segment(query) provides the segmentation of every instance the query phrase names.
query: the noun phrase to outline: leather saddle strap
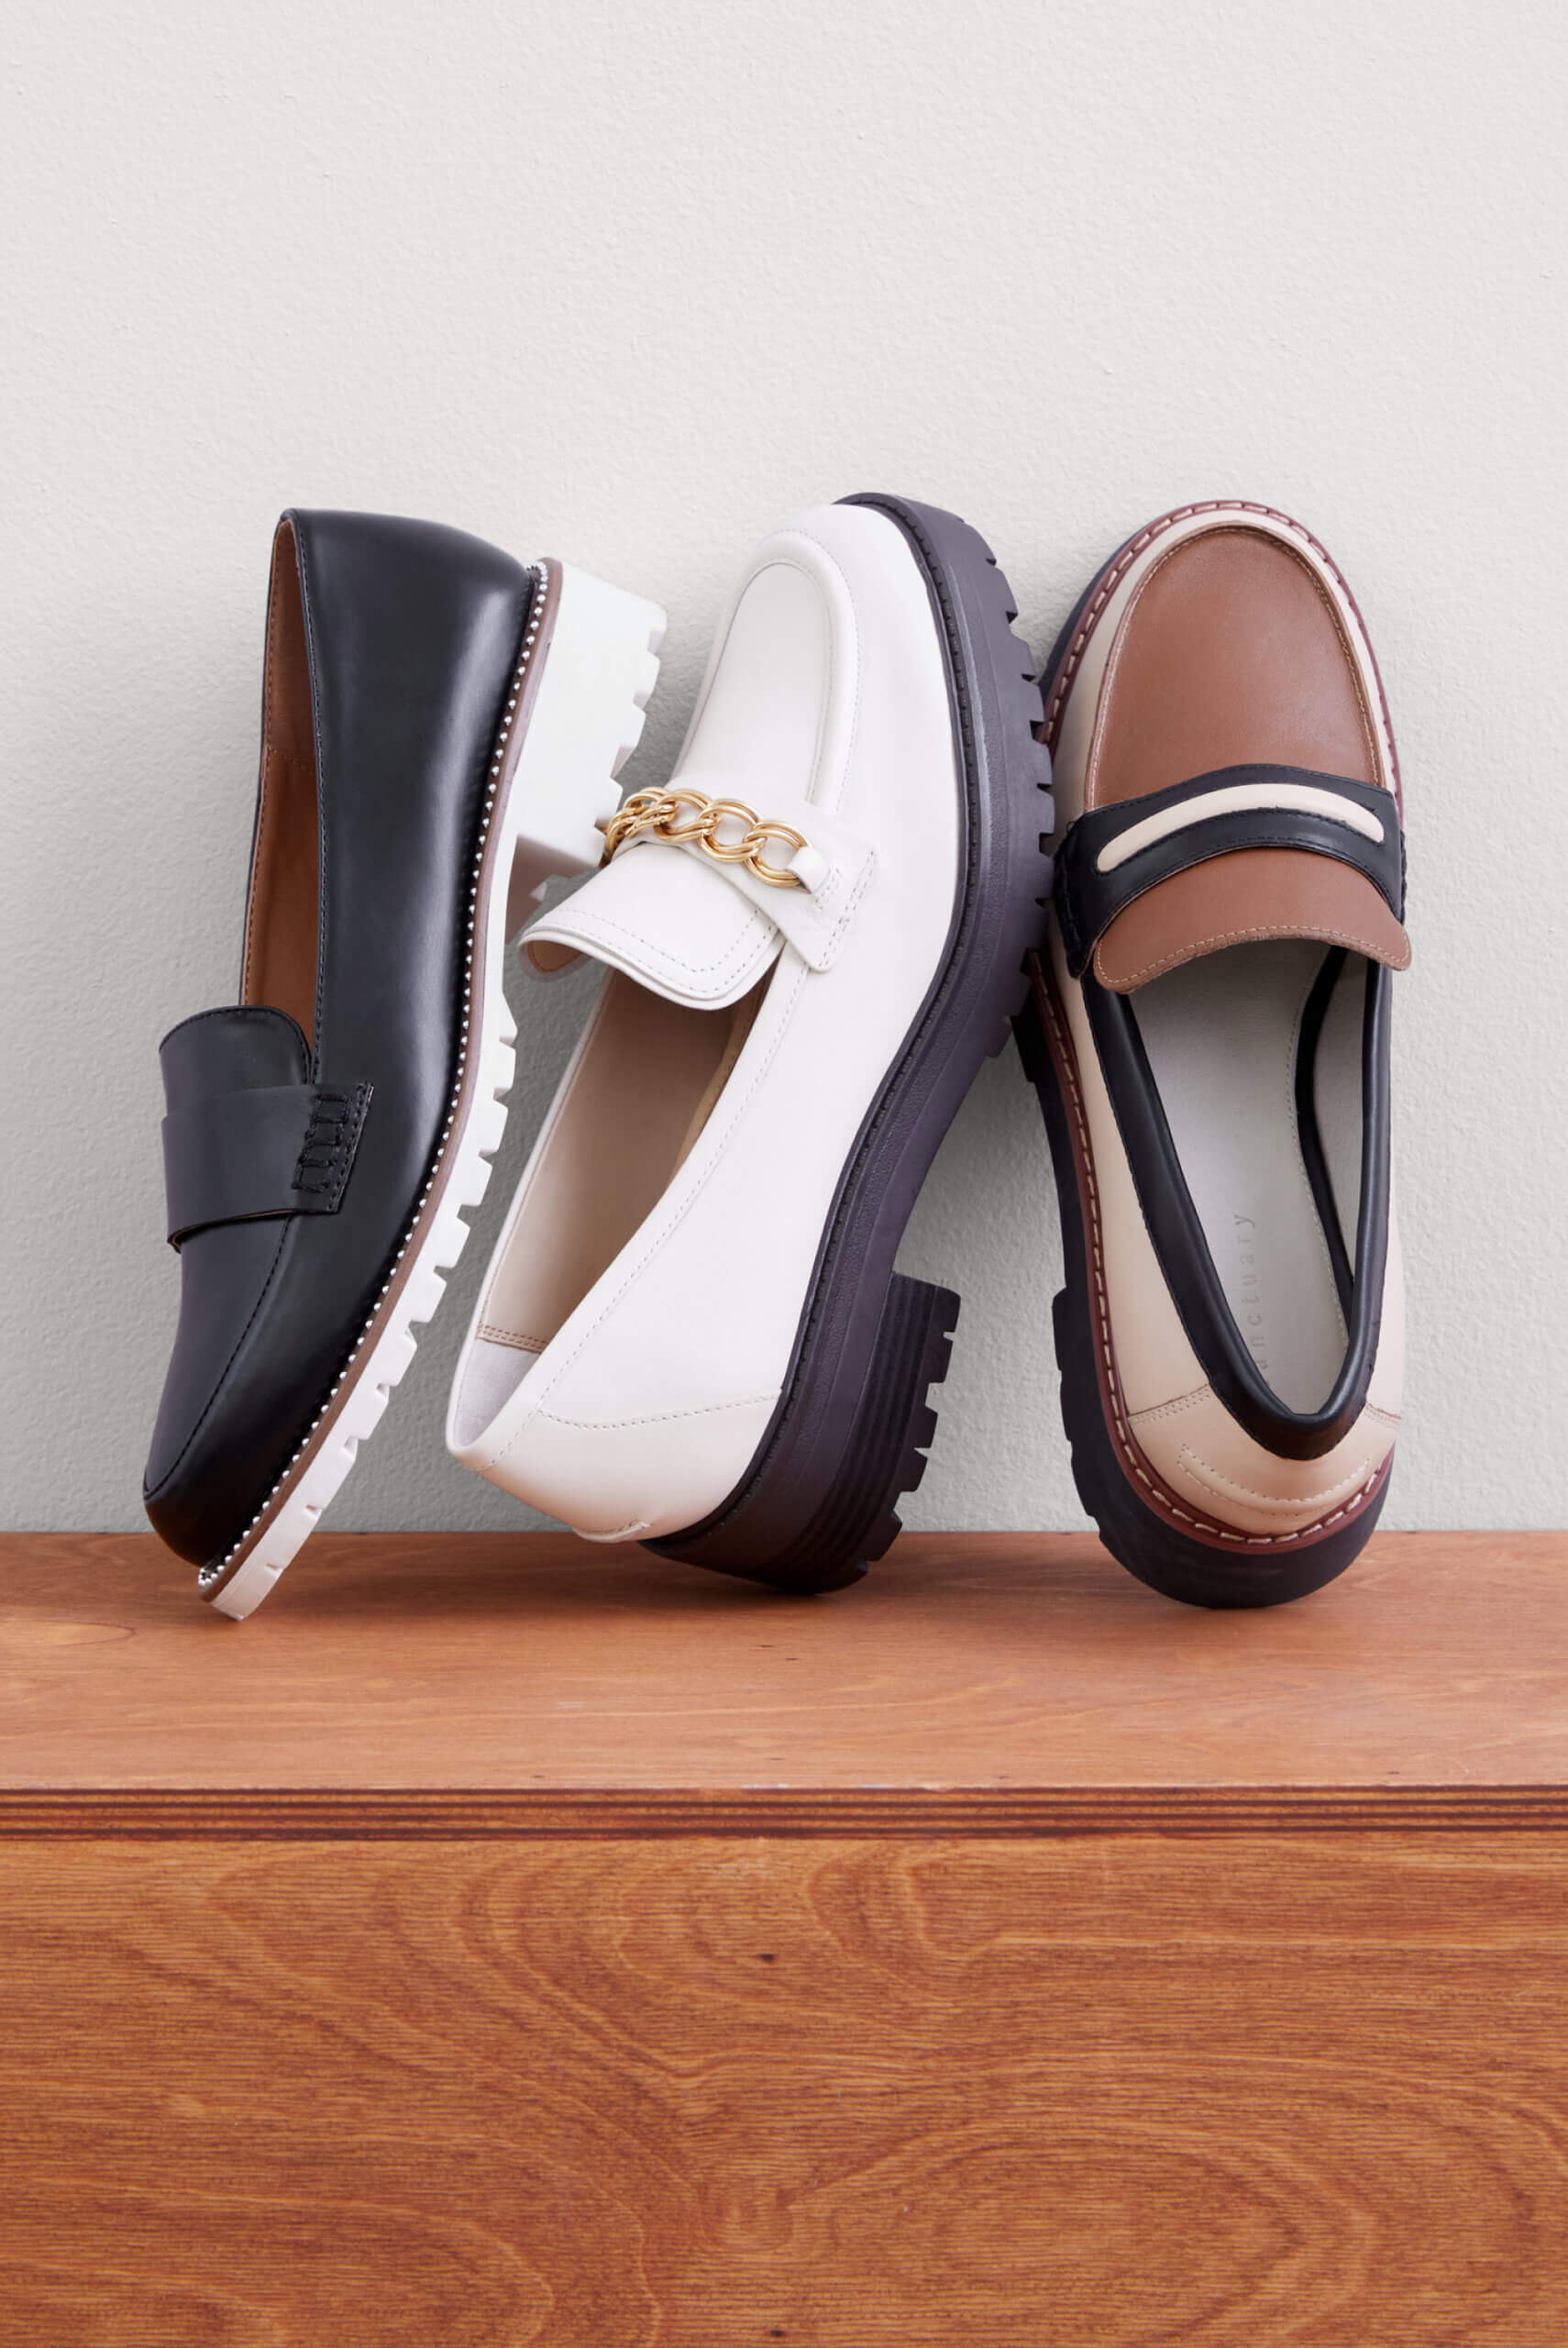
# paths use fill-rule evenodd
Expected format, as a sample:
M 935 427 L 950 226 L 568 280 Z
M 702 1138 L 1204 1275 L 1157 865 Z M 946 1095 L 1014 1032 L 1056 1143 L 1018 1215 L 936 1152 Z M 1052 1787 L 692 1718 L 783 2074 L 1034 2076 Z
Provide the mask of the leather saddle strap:
M 259 1218 L 337 1213 L 351 1172 L 372 1088 L 364 1083 L 346 1088 L 304 1085 L 260 1087 L 207 1095 L 169 1113 L 162 1123 L 169 1242 L 178 1250 L 184 1238 L 209 1225 Z
M 1202 862 L 1241 850 L 1285 847 L 1335 858 L 1360 872 L 1382 895 L 1397 920 L 1404 919 L 1405 851 L 1397 802 L 1388 790 L 1343 777 L 1285 765 L 1243 765 L 1219 770 L 1144 796 L 1088 810 L 1068 828 L 1055 858 L 1055 902 L 1070 974 L 1080 979 L 1102 934 L 1127 905 L 1159 883 Z

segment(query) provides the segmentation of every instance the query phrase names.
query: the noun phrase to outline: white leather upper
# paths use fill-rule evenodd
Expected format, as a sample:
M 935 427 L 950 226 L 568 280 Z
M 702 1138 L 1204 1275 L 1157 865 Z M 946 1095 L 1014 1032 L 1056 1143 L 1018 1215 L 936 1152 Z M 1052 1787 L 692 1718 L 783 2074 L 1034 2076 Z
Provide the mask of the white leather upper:
M 723 621 L 687 740 L 671 778 L 798 827 L 819 858 L 809 891 L 749 886 L 690 846 L 635 841 L 529 935 L 593 955 L 672 1001 L 723 1011 L 766 980 L 754 1021 L 700 1133 L 656 1205 L 491 1414 L 489 1401 L 513 1373 L 484 1336 L 490 1298 L 513 1246 L 528 1246 L 530 1183 L 596 1045 L 592 1021 L 558 1093 L 492 1259 L 455 1383 L 447 1435 L 456 1457 L 593 1538 L 657 1536 L 701 1520 L 723 1500 L 745 1474 L 778 1401 L 838 1182 L 864 1118 L 933 981 L 951 923 L 957 879 L 959 795 L 944 661 L 923 578 L 898 526 L 870 508 L 816 508 L 759 548 Z
M 669 842 L 646 834 L 630 840 L 591 881 L 528 929 L 525 951 L 545 943 L 592 956 L 669 999 L 705 1008 L 720 1008 L 747 994 L 788 942 L 814 970 L 831 969 L 875 871 L 876 849 L 836 814 L 769 784 L 767 814 L 803 835 L 808 847 L 787 858 L 776 849 L 772 860 L 808 876 L 798 888 L 782 888 L 753 875 L 738 863 L 716 864 L 695 841 Z M 704 783 L 705 796 L 739 799 L 739 787 Z

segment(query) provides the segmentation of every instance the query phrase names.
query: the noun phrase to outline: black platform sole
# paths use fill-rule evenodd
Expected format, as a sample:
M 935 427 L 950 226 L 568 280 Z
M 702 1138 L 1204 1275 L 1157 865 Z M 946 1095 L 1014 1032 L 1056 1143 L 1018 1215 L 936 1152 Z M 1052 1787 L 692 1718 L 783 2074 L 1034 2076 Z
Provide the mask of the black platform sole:
M 1034 733 L 1043 706 L 1007 581 L 980 536 L 955 515 L 896 497 L 868 494 L 845 501 L 886 514 L 902 531 L 926 580 L 947 664 L 955 742 L 966 801 L 961 876 L 952 925 L 935 980 L 856 1138 L 823 1238 L 779 1404 L 745 1478 L 702 1523 L 646 1545 L 662 1555 L 794 1592 L 817 1593 L 848 1586 L 888 1547 L 900 1527 L 895 1502 L 919 1482 L 936 1423 L 927 1390 L 944 1377 L 960 1301 L 953 1291 L 895 1273 L 896 1250 L 932 1160 L 986 1056 L 1001 1048 L 1025 993 L 1024 955 L 1038 939 L 1049 880 L 1049 761 Z

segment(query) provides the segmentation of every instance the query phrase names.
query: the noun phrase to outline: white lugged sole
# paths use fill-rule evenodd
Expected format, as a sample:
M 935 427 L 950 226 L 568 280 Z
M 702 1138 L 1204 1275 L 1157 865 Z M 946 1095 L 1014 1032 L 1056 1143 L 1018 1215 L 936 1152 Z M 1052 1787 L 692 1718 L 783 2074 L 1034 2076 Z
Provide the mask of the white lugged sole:
M 577 874 L 600 861 L 604 823 L 619 804 L 613 780 L 641 737 L 646 705 L 657 681 L 666 615 L 658 606 L 569 567 L 550 563 L 558 591 L 553 626 L 536 679 L 528 672 L 544 588 L 536 598 L 491 770 L 500 776 L 510 731 L 528 683 L 534 695 L 507 796 L 480 860 L 495 859 L 482 936 L 473 936 L 465 987 L 464 1042 L 459 1050 L 459 1096 L 469 1048 L 478 1060 L 467 1112 L 451 1119 L 400 1257 L 414 1241 L 420 1208 L 438 1182 L 439 1203 L 381 1326 L 369 1323 L 320 1415 L 337 1412 L 325 1440 L 237 1567 L 219 1560 L 199 1578 L 214 1609 L 237 1621 L 255 1610 L 306 1541 L 351 1471 L 360 1445 L 374 1431 L 417 1348 L 412 1327 L 432 1319 L 469 1233 L 464 1214 L 482 1202 L 504 1128 L 515 1063 L 515 1025 L 502 984 L 506 943 L 550 876 Z M 477 1037 L 469 1030 L 468 1009 L 478 994 Z
M 504 935 L 498 945 L 494 978 L 499 985 L 503 942 L 520 928 L 552 877 L 576 875 L 598 866 L 604 849 L 603 827 L 618 809 L 621 795 L 613 782 L 642 735 L 645 708 L 656 683 L 666 616 L 661 608 L 571 567 L 560 566 L 559 597 L 553 636 L 512 790 L 525 792 L 525 818 L 516 844 Z

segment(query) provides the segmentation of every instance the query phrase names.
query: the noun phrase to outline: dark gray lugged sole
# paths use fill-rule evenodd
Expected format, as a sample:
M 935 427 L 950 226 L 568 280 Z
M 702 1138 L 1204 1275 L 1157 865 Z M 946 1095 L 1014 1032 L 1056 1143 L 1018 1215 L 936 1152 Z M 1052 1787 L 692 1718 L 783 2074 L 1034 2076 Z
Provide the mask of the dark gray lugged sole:
M 896 497 L 869 493 L 845 501 L 883 513 L 901 529 L 926 580 L 946 660 L 965 814 L 961 874 L 952 925 L 934 982 L 859 1133 L 823 1238 L 781 1400 L 746 1477 L 711 1517 L 648 1545 L 664 1556 L 799 1593 L 818 1593 L 847 1586 L 887 1549 L 900 1528 L 896 1501 L 919 1482 L 936 1423 L 927 1390 L 944 1377 L 959 1302 L 953 1291 L 894 1273 L 895 1254 L 931 1161 L 986 1056 L 1001 1048 L 1025 994 L 1024 955 L 1038 939 L 1049 885 L 1049 759 L 1035 735 L 1043 706 L 1007 581 L 981 537 L 955 515 Z

